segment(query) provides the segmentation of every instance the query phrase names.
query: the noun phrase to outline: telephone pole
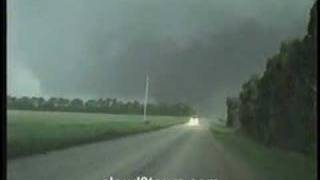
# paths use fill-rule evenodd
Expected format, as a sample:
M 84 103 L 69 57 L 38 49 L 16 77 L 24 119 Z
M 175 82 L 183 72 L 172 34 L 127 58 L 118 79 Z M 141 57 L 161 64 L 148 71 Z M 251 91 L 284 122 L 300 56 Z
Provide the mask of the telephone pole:
M 146 118 L 147 109 L 148 97 L 149 81 L 149 78 L 147 74 L 146 79 L 145 92 L 144 107 L 144 122 L 147 123 L 149 122 Z

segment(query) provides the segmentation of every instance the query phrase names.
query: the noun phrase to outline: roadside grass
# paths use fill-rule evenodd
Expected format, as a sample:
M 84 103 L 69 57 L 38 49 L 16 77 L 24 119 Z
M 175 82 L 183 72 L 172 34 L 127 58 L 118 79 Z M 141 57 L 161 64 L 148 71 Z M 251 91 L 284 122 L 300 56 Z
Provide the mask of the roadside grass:
M 187 118 L 181 117 L 157 116 L 147 116 L 151 123 L 145 124 L 141 115 L 117 115 L 103 114 L 81 113 L 57 112 L 47 112 L 21 111 L 7 110 L 7 155 L 8 159 L 39 153 L 44 153 L 55 149 L 59 149 L 81 144 L 111 139 L 115 138 L 159 129 L 182 123 L 187 122 Z
M 217 125 L 211 126 L 211 131 L 215 138 L 217 140 L 229 151 L 234 155 L 238 157 L 242 160 L 248 162 L 249 166 L 251 166 L 257 176 L 262 180 L 316 180 L 316 160 L 315 155 L 306 156 L 298 153 L 292 152 L 287 151 L 275 148 L 270 148 L 256 142 L 247 137 L 238 131 L 221 126 Z

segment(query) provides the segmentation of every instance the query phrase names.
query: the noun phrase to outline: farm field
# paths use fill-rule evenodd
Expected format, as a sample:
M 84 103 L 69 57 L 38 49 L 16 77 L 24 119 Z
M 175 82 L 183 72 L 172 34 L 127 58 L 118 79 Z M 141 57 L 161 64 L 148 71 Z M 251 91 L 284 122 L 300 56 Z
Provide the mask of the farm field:
M 143 116 L 139 115 L 117 115 L 105 114 L 83 113 L 59 112 L 49 112 L 27 111 L 7 110 L 7 155 L 9 159 L 38 153 L 44 153 L 54 149 L 59 149 L 81 144 L 111 139 L 124 136 L 163 128 L 178 124 L 187 122 L 188 118 L 184 117 L 154 116 L 148 116 L 150 123 L 146 125 L 143 121 Z

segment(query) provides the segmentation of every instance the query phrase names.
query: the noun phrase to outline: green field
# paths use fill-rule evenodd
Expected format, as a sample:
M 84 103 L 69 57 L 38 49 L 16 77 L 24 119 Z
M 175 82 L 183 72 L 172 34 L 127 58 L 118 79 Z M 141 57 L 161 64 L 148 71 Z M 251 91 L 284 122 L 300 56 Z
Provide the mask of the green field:
M 216 140 L 220 142 L 226 149 L 230 150 L 230 153 L 235 156 L 240 158 L 240 160 L 248 162 L 258 176 L 258 179 L 265 180 L 311 180 L 316 179 L 316 159 L 315 155 L 311 155 L 307 156 L 297 153 L 278 149 L 274 148 L 269 148 L 255 142 L 246 137 L 239 132 L 215 124 L 211 129 L 212 132 Z
M 65 148 L 74 145 L 110 139 L 127 135 L 139 133 L 163 128 L 186 122 L 188 118 L 180 117 L 156 116 L 148 116 L 150 123 L 146 124 L 142 121 L 143 117 L 139 115 L 116 115 L 104 114 L 82 113 L 56 112 L 15 111 L 13 110 L 7 110 L 7 156 L 10 158 L 38 153 L 44 153 L 50 150 Z

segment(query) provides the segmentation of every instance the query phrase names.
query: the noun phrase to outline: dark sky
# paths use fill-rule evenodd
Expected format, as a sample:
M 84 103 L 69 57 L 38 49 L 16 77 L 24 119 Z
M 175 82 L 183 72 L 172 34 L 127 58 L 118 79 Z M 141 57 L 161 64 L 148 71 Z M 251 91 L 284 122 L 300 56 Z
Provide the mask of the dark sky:
M 53 1 L 45 0 L 9 0 L 8 5 L 8 94 L 19 96 L 23 95 L 77 97 L 87 98 L 110 97 L 117 97 L 125 99 L 143 99 L 145 74 L 150 74 L 150 96 L 153 101 L 186 102 L 212 114 L 223 115 L 225 108 L 225 97 L 231 95 L 237 95 L 243 82 L 249 78 L 252 73 L 262 73 L 266 59 L 277 52 L 281 41 L 296 37 L 301 37 L 306 31 L 310 8 L 314 0 L 236 0 L 90 0 L 57 0 Z

